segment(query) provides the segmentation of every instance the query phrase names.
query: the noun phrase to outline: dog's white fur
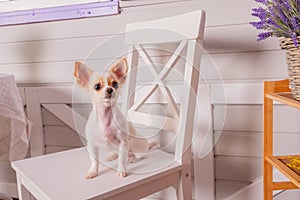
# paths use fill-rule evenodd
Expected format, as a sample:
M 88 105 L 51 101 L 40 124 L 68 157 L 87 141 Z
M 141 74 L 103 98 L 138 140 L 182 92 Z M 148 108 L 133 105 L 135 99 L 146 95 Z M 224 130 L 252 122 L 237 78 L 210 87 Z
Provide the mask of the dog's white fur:
M 123 178 L 127 176 L 126 167 L 127 162 L 134 162 L 139 158 L 137 153 L 145 153 L 158 144 L 156 142 L 150 143 L 145 139 L 136 137 L 136 132 L 133 126 L 129 123 L 127 121 L 116 105 L 120 87 L 124 84 L 128 68 L 127 61 L 123 57 L 108 70 L 101 74 L 98 73 L 78 62 L 75 63 L 74 75 L 79 86 L 88 90 L 92 100 L 93 105 L 93 109 L 90 114 L 86 126 L 87 147 L 89 152 L 91 162 L 91 166 L 86 176 L 87 179 L 93 178 L 98 175 L 99 161 L 99 153 L 100 147 L 103 142 L 109 151 L 108 162 L 118 158 L 118 176 Z

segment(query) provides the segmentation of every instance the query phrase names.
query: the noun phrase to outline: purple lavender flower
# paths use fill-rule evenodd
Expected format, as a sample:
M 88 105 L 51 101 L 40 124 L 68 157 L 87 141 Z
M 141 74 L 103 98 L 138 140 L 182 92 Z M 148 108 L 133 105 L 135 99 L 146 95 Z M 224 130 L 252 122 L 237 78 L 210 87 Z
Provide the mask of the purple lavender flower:
M 289 0 L 282 0 L 282 4 L 287 11 L 290 12 L 291 10 L 291 6 Z
M 262 7 L 258 7 L 260 8 L 255 8 L 251 10 L 253 11 L 252 16 L 258 17 L 261 21 L 262 20 L 266 19 L 267 15 L 266 9 L 265 11 Z
M 265 22 L 261 21 L 257 22 L 250 22 L 250 24 L 257 28 L 259 30 L 264 29 L 266 24 Z
M 271 32 L 265 32 L 258 34 L 257 42 L 258 41 L 259 41 L 263 40 L 272 36 L 274 34 Z
M 291 24 L 294 30 L 296 30 L 300 31 L 300 27 L 298 23 L 299 21 L 299 19 L 297 17 L 293 16 L 292 15 Z
M 259 18 L 258 22 L 250 22 L 251 25 L 260 30 L 265 30 L 264 32 L 259 34 L 257 40 L 263 40 L 267 38 L 272 36 L 292 38 L 295 46 L 299 46 L 298 45 L 297 37 L 300 36 L 300 0 L 254 0 L 257 2 L 262 4 L 264 6 L 252 9 L 252 16 Z
M 268 24 L 282 30 L 284 30 L 284 27 L 283 27 L 275 22 L 274 20 L 270 19 L 269 21 L 268 19 Z
M 293 41 L 296 48 L 298 45 L 297 34 L 295 33 L 293 33 L 292 38 Z
M 286 25 L 290 24 L 289 23 L 289 21 L 284 12 L 282 11 L 280 3 L 279 5 L 276 9 L 275 7 L 270 8 L 271 14 L 271 15 L 275 16 L 280 20 Z
M 265 5 L 268 3 L 268 0 L 255 0 L 256 2 L 261 3 Z

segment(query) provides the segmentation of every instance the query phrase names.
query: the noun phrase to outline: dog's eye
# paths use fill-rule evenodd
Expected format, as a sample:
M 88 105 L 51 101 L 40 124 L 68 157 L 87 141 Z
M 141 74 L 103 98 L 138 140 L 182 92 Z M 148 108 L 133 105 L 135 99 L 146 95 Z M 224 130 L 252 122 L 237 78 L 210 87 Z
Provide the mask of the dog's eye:
M 94 89 L 97 91 L 101 89 L 101 85 L 102 84 L 98 83 L 94 85 Z
M 118 82 L 114 81 L 112 83 L 112 88 L 113 86 L 116 90 L 118 87 Z

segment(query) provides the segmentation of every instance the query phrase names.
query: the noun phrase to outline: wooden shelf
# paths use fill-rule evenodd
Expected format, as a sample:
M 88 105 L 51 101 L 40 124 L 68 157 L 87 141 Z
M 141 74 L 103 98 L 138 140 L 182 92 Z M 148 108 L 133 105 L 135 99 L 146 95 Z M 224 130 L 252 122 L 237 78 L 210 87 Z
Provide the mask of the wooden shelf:
M 298 101 L 292 97 L 292 93 L 290 92 L 283 92 L 281 93 L 276 93 L 270 94 L 266 94 L 266 97 L 273 100 L 287 105 L 293 107 L 297 109 L 300 109 L 300 101 Z
M 288 178 L 299 188 L 300 188 L 300 170 L 289 166 L 288 165 L 292 159 L 295 159 L 300 160 L 300 155 L 292 155 L 290 156 L 270 156 L 266 157 L 266 160 L 271 164 L 274 166 L 282 173 Z
M 273 190 L 280 190 L 295 189 L 300 188 L 300 171 L 298 167 L 298 160 L 300 157 L 300 155 L 286 156 L 274 156 L 273 153 L 274 142 L 273 131 L 273 105 L 274 107 L 273 101 L 275 101 L 286 105 L 300 110 L 300 101 L 295 100 L 292 96 L 291 91 L 289 87 L 289 82 L 287 78 L 286 80 L 276 81 L 269 81 L 264 83 L 264 130 L 264 174 L 264 200 L 273 200 Z M 273 166 L 275 167 L 291 181 L 278 182 L 274 182 L 273 177 Z

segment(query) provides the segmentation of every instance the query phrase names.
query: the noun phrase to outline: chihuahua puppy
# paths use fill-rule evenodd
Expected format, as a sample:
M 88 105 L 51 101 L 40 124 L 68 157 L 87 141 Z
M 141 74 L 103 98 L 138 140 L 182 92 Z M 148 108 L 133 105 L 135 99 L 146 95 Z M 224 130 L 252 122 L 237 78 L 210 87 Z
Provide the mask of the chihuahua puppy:
M 88 91 L 92 100 L 93 108 L 90 114 L 86 125 L 85 132 L 87 140 L 87 147 L 91 161 L 91 165 L 86 176 L 87 179 L 95 178 L 98 174 L 99 162 L 99 154 L 100 146 L 105 146 L 109 152 L 108 156 L 105 160 L 110 161 L 118 159 L 117 166 L 117 173 L 119 177 L 123 178 L 127 176 L 126 167 L 127 162 L 134 162 L 140 158 L 141 153 L 145 153 L 155 146 L 157 146 L 157 142 L 150 143 L 145 139 L 136 137 L 136 132 L 133 126 L 126 120 L 124 116 L 117 107 L 116 103 L 120 92 L 119 90 L 125 82 L 128 69 L 128 65 L 126 59 L 122 58 L 103 73 L 98 73 L 79 62 L 75 62 L 74 76 L 78 85 Z

